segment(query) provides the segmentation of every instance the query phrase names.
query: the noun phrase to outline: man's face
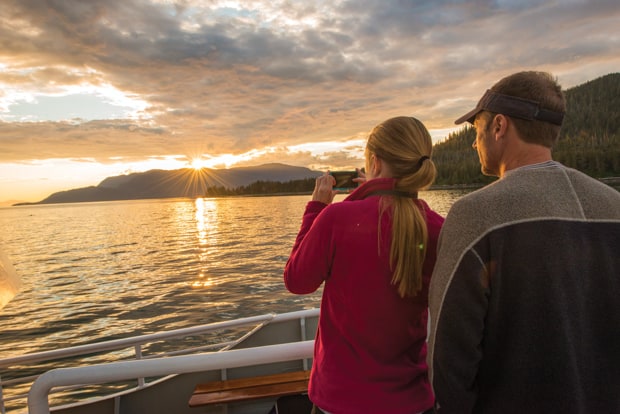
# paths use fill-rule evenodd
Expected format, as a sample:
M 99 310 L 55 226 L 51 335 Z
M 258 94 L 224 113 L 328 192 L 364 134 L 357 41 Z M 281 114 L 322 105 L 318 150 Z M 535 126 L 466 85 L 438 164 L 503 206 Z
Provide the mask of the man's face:
M 493 125 L 494 117 L 490 117 L 483 113 L 479 113 L 474 120 L 474 126 L 476 129 L 476 139 L 472 145 L 477 151 L 481 165 L 481 170 L 484 175 L 493 176 L 499 176 L 499 161 L 500 159 L 496 140 L 493 131 Z

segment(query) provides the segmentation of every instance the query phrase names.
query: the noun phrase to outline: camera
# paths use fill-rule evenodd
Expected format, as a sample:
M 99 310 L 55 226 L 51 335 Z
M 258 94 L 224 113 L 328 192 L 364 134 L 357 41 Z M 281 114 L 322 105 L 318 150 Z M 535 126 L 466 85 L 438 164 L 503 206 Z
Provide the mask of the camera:
M 358 183 L 354 182 L 353 179 L 358 177 L 357 171 L 331 171 L 330 175 L 334 177 L 336 183 L 334 186 L 334 190 L 343 190 L 348 191 L 353 189 L 357 187 Z

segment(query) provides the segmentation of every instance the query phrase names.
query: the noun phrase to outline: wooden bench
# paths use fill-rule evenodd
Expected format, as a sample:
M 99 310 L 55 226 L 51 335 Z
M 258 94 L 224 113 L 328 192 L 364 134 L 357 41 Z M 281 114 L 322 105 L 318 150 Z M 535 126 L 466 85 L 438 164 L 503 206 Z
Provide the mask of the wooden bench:
M 219 404 L 223 403 L 243 401 L 262 398 L 307 393 L 310 371 L 303 370 L 292 372 L 220 381 L 214 381 L 197 385 L 189 401 L 189 407 L 195 407 L 210 404 Z

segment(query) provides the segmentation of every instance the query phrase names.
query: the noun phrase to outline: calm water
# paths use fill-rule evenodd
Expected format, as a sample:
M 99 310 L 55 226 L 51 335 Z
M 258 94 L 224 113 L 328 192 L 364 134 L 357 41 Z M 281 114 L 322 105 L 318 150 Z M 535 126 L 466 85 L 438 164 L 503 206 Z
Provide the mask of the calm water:
M 306 196 L 296 196 L 228 198 L 191 200 L 181 199 L 126 201 L 0 208 L 0 240 L 23 280 L 22 290 L 0 313 L 0 358 L 97 341 L 103 338 L 117 338 L 271 312 L 282 312 L 320 306 L 320 291 L 312 295 L 298 296 L 288 293 L 283 286 L 282 271 L 298 230 L 305 204 L 310 198 Z M 422 193 L 422 197 L 437 211 L 445 215 L 451 204 L 467 191 L 440 190 Z

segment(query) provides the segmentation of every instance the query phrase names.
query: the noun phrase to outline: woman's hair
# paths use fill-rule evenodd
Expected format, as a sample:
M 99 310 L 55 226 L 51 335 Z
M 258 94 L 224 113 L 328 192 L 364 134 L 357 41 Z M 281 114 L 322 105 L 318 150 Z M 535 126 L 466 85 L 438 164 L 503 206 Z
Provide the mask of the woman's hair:
M 404 192 L 414 194 L 429 187 L 434 182 L 436 175 L 436 167 L 430 158 L 432 153 L 432 139 L 426 127 L 416 118 L 402 116 L 389 119 L 375 127 L 371 132 L 367 141 L 366 156 L 370 157 L 371 153 L 389 165 L 393 176 L 396 180 L 395 189 Z M 415 204 L 412 197 L 390 196 L 382 196 L 380 211 L 381 216 L 388 206 L 392 205 L 392 236 L 390 252 L 390 261 L 393 271 L 392 283 L 396 285 L 401 297 L 414 296 L 422 289 L 422 267 L 426 252 L 427 240 L 427 228 L 423 210 Z

